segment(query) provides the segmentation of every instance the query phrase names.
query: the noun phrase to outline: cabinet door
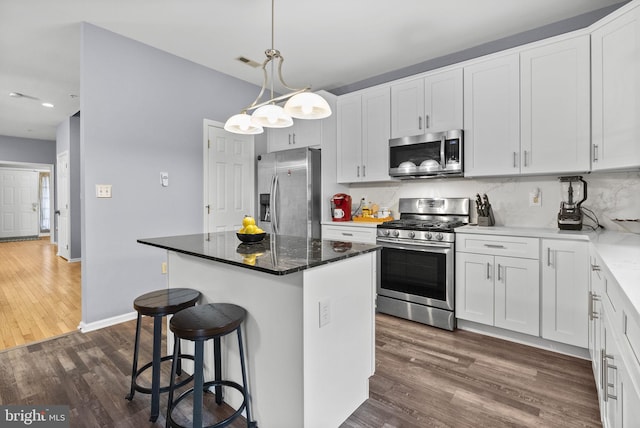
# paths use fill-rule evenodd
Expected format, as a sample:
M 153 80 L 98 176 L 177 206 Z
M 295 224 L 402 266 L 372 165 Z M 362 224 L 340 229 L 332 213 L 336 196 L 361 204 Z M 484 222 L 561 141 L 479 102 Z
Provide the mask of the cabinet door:
M 424 94 L 425 106 L 425 114 L 424 125 L 425 131 L 429 133 L 460 129 L 464 126 L 463 121 L 463 73 L 462 68 L 459 69 L 437 73 L 425 77 L 424 82 L 425 96 Z
M 602 419 L 606 428 L 616 428 L 620 426 L 620 395 L 619 380 L 620 370 L 624 364 L 621 358 L 613 329 L 613 325 L 605 312 L 603 319 L 601 358 L 601 372 L 600 399 Z
M 265 128 L 267 133 L 267 137 L 268 149 L 269 152 L 275 152 L 289 149 L 293 148 L 291 137 L 293 125 L 292 127 L 282 128 Z
M 343 96 L 338 99 L 337 104 L 337 170 L 337 182 L 342 183 L 346 183 L 360 181 L 361 177 L 362 161 L 362 111 L 361 94 L 351 96 Z M 323 161 L 331 161 L 326 159 Z
M 273 152 L 302 147 L 316 146 L 320 148 L 322 140 L 322 120 L 314 120 L 294 119 L 294 125 L 286 128 L 267 128 L 268 148 L 268 152 Z
M 539 297 L 540 293 L 539 272 L 539 260 L 495 256 L 495 326 L 514 331 L 537 336 L 539 335 L 539 316 L 540 312 Z
M 521 173 L 565 173 L 590 171 L 589 151 L 590 129 L 590 53 L 589 36 L 585 35 L 520 52 L 521 66 Z
M 490 325 L 494 325 L 494 257 L 480 254 L 466 253 L 458 253 L 456 255 L 456 264 L 455 317 L 484 324 Z
M 383 89 L 368 91 L 362 95 L 362 162 L 361 181 L 383 181 L 390 180 L 389 173 L 389 147 L 390 125 L 390 89 L 387 87 Z
M 638 389 L 636 389 L 631 379 L 629 372 L 626 367 L 622 367 L 619 374 L 619 396 L 618 400 L 620 401 L 619 408 L 620 415 L 619 416 L 619 426 L 622 428 L 628 428 L 637 427 L 640 420 L 640 393 Z
M 636 7 L 591 33 L 592 47 L 592 132 L 593 136 L 592 163 L 592 170 L 629 168 L 640 166 L 640 123 L 638 119 L 640 115 L 640 7 Z
M 424 116 L 424 80 L 421 78 L 397 84 L 391 86 L 391 138 L 396 138 L 421 134 L 425 132 L 423 120 Z
M 543 258 L 542 265 L 542 337 L 548 339 L 584 348 L 588 348 L 588 270 L 589 262 L 586 242 L 554 240 L 544 239 L 542 243 Z
M 464 130 L 465 176 L 485 176 L 516 175 L 520 173 L 520 128 L 519 55 L 511 55 L 482 61 L 464 68 Z
M 604 280 L 598 258 L 593 253 L 590 257 L 590 286 L 588 314 L 589 320 L 589 349 L 597 388 L 600 388 L 600 378 L 601 362 L 600 358 L 601 340 L 600 336 L 601 332 L 601 325 L 603 314 L 602 300 L 604 285 Z

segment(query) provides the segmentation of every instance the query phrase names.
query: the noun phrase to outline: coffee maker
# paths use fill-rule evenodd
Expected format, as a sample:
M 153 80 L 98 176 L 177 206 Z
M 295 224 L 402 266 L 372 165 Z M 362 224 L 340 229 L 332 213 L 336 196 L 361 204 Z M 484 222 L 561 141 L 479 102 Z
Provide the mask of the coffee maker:
M 334 195 L 331 199 L 331 204 L 332 208 L 331 212 L 332 216 L 332 221 L 336 222 L 343 221 L 351 221 L 351 208 L 352 200 L 350 195 L 340 193 Z
M 582 176 L 566 176 L 564 177 L 559 177 L 562 187 L 563 200 L 561 202 L 557 220 L 559 229 L 564 230 L 582 230 L 583 216 L 581 205 L 587 198 L 587 184 L 582 178 Z

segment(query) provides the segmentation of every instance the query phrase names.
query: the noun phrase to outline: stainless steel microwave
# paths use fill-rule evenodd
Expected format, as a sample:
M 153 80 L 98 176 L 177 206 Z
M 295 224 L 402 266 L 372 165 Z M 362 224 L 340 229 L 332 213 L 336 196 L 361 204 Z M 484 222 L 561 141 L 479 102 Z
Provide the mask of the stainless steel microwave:
M 451 130 L 445 132 L 426 134 L 416 136 L 397 138 L 389 140 L 389 176 L 402 179 L 454 176 L 463 176 L 463 130 Z

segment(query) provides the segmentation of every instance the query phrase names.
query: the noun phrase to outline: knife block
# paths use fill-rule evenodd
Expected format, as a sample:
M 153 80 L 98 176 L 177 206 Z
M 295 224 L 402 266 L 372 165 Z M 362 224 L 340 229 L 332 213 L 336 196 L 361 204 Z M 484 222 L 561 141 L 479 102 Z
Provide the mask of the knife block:
M 478 216 L 477 221 L 478 226 L 493 226 L 495 225 L 495 221 L 492 209 L 490 206 L 489 209 L 488 216 Z

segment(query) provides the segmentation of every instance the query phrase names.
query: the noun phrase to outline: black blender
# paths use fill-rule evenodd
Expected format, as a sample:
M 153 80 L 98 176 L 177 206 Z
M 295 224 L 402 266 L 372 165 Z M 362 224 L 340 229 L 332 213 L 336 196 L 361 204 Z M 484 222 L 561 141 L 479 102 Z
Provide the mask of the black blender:
M 581 205 L 587 198 L 587 184 L 582 178 L 582 176 L 566 176 L 564 177 L 559 177 L 563 190 L 563 199 L 560 205 L 560 211 L 558 214 L 558 227 L 562 230 L 582 230 L 583 216 Z M 583 196 L 578 202 L 575 201 Z M 565 200 L 565 195 L 567 196 Z

